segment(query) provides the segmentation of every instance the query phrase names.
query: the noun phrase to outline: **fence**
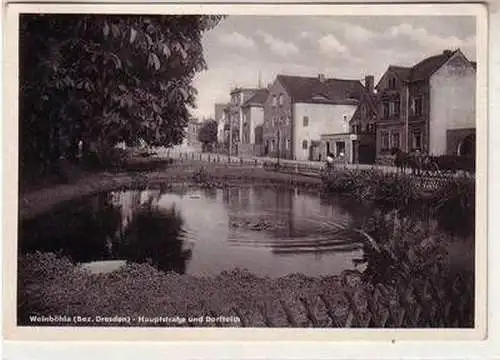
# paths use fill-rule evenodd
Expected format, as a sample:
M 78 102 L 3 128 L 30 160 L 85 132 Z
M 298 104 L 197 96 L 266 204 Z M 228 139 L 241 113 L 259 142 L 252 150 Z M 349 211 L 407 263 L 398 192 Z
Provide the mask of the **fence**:
M 320 178 L 324 170 L 324 163 L 317 161 L 299 161 L 293 160 L 262 157 L 241 157 L 210 153 L 188 152 L 181 152 L 167 151 L 165 155 L 170 158 L 176 159 L 182 162 L 187 161 L 203 162 L 233 166 L 257 167 L 272 171 L 276 171 L 284 173 L 302 175 Z M 400 173 L 396 167 L 384 165 L 377 165 L 351 164 L 341 161 L 335 161 L 332 175 L 335 171 L 354 170 L 361 170 L 359 171 L 373 170 L 380 171 L 387 174 L 400 174 L 403 176 L 411 176 L 417 185 L 424 191 L 433 191 L 443 184 L 451 177 L 457 175 L 444 173 L 422 173 L 415 176 L 409 168 L 404 173 Z
M 236 316 L 240 319 L 239 327 L 291 327 L 342 328 L 445 328 L 453 327 L 459 328 L 474 327 L 474 303 L 472 290 L 464 292 L 459 290 L 459 278 L 449 286 L 447 297 L 443 295 L 443 291 L 428 281 L 421 283 L 417 281 L 411 282 L 397 293 L 381 285 L 373 287 L 364 285 L 350 285 L 352 275 L 344 275 L 342 279 L 343 288 L 333 294 L 318 294 L 308 297 L 304 296 L 296 299 L 276 299 L 268 301 L 261 301 L 253 309 L 232 307 L 229 315 Z

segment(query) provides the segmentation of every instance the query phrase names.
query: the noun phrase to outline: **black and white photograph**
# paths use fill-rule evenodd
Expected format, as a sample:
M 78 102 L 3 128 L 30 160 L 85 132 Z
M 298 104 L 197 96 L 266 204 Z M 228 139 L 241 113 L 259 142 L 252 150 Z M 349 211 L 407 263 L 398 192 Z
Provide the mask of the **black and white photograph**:
M 18 15 L 17 194 L 16 239 L 9 239 L 15 249 L 14 327 L 24 329 L 65 328 L 178 328 L 413 329 L 473 330 L 484 325 L 478 314 L 486 311 L 477 271 L 486 260 L 476 252 L 486 246 L 485 218 L 478 222 L 478 209 L 485 206 L 476 181 L 484 176 L 485 119 L 478 94 L 478 72 L 484 66 L 478 33 L 482 18 L 473 13 L 452 15 L 390 14 L 260 14 L 237 12 L 180 13 L 22 12 Z

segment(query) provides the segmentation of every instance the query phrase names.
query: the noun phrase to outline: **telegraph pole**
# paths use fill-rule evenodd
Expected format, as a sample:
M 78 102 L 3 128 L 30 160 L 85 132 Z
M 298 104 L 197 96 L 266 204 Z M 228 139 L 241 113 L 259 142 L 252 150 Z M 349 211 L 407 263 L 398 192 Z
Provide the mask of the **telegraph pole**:
M 405 89 L 405 99 L 406 105 L 405 124 L 405 133 L 406 147 L 406 151 L 408 154 L 410 150 L 409 141 L 409 114 L 410 108 L 412 108 L 409 103 L 409 84 L 406 84 Z
M 280 134 L 280 130 L 278 126 L 277 133 L 277 147 L 278 151 L 277 158 L 277 163 L 279 169 L 280 163 Z
M 230 130 L 229 139 L 229 152 L 228 154 L 229 158 L 228 158 L 230 162 L 230 160 L 232 152 L 232 124 L 231 113 L 229 116 L 229 132 Z

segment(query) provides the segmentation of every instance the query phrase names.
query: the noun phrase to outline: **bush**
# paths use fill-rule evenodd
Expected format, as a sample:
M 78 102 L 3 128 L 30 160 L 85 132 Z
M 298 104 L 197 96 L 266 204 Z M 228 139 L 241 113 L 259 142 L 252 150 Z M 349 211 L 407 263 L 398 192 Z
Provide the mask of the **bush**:
M 472 235 L 475 230 L 475 183 L 474 179 L 463 177 L 451 179 L 441 186 L 433 195 L 430 203 L 433 214 L 437 219 L 442 229 L 449 233 L 458 235 L 463 237 Z
M 455 172 L 459 170 L 462 170 L 470 172 L 475 172 L 475 158 L 473 157 L 462 156 L 450 155 L 443 155 L 435 158 L 436 161 L 440 170 Z

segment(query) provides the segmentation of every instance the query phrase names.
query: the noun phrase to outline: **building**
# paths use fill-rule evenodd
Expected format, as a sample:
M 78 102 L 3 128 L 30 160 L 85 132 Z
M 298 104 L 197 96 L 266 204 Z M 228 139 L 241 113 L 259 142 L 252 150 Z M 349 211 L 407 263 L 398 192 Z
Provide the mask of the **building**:
M 423 153 L 433 155 L 475 155 L 475 134 L 476 64 L 468 60 L 459 48 L 456 51 L 445 50 L 441 54 L 429 57 L 411 67 L 389 66 L 377 85 L 378 95 L 378 111 L 380 115 L 377 124 L 377 159 L 384 163 L 390 159 L 391 148 L 399 148 L 407 152 L 418 150 Z
M 214 108 L 215 120 L 217 123 L 218 130 L 217 133 L 217 139 L 218 143 L 224 143 L 225 141 L 225 135 L 224 128 L 226 123 L 225 110 L 225 108 L 229 105 L 227 104 L 216 103 Z
M 269 95 L 264 104 L 264 124 L 263 129 L 264 153 L 269 156 L 300 160 L 320 160 L 321 154 L 319 147 L 321 134 L 349 134 L 349 122 L 357 107 L 363 88 L 361 82 L 356 80 L 328 79 L 321 74 L 316 77 L 307 77 L 278 75 L 273 83 L 269 88 Z
M 238 154 L 244 156 L 259 156 L 263 154 L 263 134 L 262 130 L 264 121 L 264 104 L 269 94 L 269 89 L 258 89 L 242 106 L 243 121 L 242 130 L 242 135 L 238 150 Z
M 188 122 L 188 124 L 186 128 L 185 145 L 188 148 L 194 151 L 201 151 L 202 146 L 200 141 L 198 140 L 199 132 L 202 123 L 200 123 L 197 119 L 193 118 L 191 118 Z
M 379 117 L 377 104 L 378 100 L 374 87 L 374 76 L 370 75 L 365 77 L 364 91 L 359 105 L 350 121 L 351 134 L 357 135 L 352 144 L 352 163 L 371 164 L 375 163 L 376 157 L 376 126 Z
M 236 137 L 233 136 L 231 140 L 235 143 L 240 143 L 242 138 L 243 124 L 243 111 L 242 106 L 249 98 L 253 96 L 258 89 L 252 88 L 235 88 L 230 92 L 231 100 L 229 107 L 229 121 L 233 130 L 235 133 Z

